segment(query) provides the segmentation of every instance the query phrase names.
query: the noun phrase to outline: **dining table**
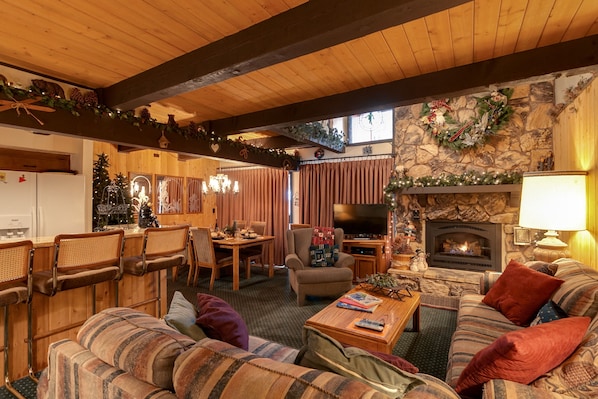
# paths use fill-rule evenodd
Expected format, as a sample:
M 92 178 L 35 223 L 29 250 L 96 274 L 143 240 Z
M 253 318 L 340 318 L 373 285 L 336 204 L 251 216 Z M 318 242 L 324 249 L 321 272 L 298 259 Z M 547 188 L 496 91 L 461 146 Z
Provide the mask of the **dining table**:
M 212 241 L 215 248 L 229 249 L 232 250 L 233 264 L 233 290 L 239 290 L 240 258 L 241 249 L 258 246 L 267 245 L 268 249 L 267 253 L 268 265 L 268 275 L 271 279 L 274 275 L 274 236 L 267 236 L 265 235 L 252 238 L 234 237 L 228 237 L 220 239 L 213 239 Z

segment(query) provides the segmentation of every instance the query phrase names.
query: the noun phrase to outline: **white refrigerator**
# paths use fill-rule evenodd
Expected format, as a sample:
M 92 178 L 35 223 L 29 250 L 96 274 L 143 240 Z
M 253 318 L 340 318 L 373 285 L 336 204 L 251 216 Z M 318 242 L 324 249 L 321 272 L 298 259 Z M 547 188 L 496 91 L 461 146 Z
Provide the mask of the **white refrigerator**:
M 28 238 L 52 236 L 63 233 L 85 233 L 85 176 L 62 173 L 36 173 L 16 171 L 6 171 L 0 170 L 0 240 L 5 240 L 11 238 Z

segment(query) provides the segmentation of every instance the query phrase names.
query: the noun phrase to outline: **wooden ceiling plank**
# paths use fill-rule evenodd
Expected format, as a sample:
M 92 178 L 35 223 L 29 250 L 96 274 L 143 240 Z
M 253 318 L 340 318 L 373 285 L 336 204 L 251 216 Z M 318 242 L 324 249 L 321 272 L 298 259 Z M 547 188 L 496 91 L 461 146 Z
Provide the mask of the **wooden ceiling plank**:
M 372 58 L 376 61 L 376 68 L 380 70 L 380 73 L 373 73 L 373 79 L 375 79 L 377 84 L 384 83 L 389 81 L 401 79 L 405 77 L 388 45 L 387 41 L 381 32 L 378 32 L 368 35 L 363 38 L 350 42 L 352 44 L 367 46 L 368 52 L 372 54 Z
M 487 90 L 488 85 L 495 85 L 499 82 L 510 82 L 567 70 L 598 65 L 598 35 L 585 38 L 570 41 L 450 69 L 405 79 L 362 89 L 347 93 L 339 94 L 313 100 L 219 120 L 211 121 L 211 126 L 220 134 L 250 130 L 267 129 L 272 127 L 357 114 L 369 111 L 417 103 L 440 97 L 477 93 Z M 537 62 L 540 58 L 543 62 Z
M 453 48 L 455 63 L 456 67 L 474 62 L 473 61 L 473 55 L 474 51 L 473 40 L 473 18 L 474 12 L 473 7 L 473 3 L 468 3 L 449 10 L 451 35 L 453 43 Z
M 495 44 L 494 57 L 498 57 L 510 54 L 514 52 L 521 29 L 526 10 L 527 2 L 520 0 L 502 0 L 501 4 L 501 8 L 498 21 L 498 25 Z
M 527 5 L 526 12 L 523 20 L 522 27 L 515 50 L 516 52 L 530 50 L 537 47 L 545 27 L 548 18 L 554 5 L 555 0 L 528 0 Z
M 366 73 L 371 84 L 380 84 L 392 80 L 385 70 L 378 59 L 378 55 L 373 52 L 371 47 L 368 45 L 368 41 L 363 38 L 348 42 L 345 44 L 347 49 L 351 54 L 351 58 L 355 60 L 354 62 L 358 62 L 362 73 Z
M 405 77 L 416 76 L 420 74 L 419 66 L 415 58 L 403 26 L 403 25 L 385 30 L 382 32 L 389 45 L 389 46 L 397 62 Z
M 430 37 L 428 33 L 429 26 L 427 26 L 425 18 L 414 20 L 403 25 L 406 34 L 410 44 L 411 49 L 419 67 L 420 73 L 428 73 L 436 71 L 438 69 L 430 41 Z
M 451 68 L 455 66 L 454 49 L 453 39 L 451 34 L 449 14 L 448 11 L 449 10 L 433 14 L 424 18 L 428 31 L 430 45 L 437 69 L 439 70 Z
M 475 0 L 474 15 L 474 62 L 484 61 L 492 58 L 494 54 L 494 50 L 496 42 L 497 24 L 498 18 L 500 14 L 500 1 L 488 0 Z
M 598 24 L 598 1 L 592 0 L 584 0 L 577 11 L 576 16 L 562 38 L 564 41 L 576 39 L 583 37 L 588 34 L 594 25 Z
M 557 0 L 554 5 L 547 21 L 546 26 L 540 39 L 538 46 L 544 46 L 553 43 L 562 41 L 565 34 L 570 25 L 573 18 L 579 7 L 582 0 Z
M 250 72 L 272 64 L 293 58 L 411 20 L 464 3 L 468 0 L 381 0 L 366 3 L 360 0 L 323 0 L 316 2 L 308 2 L 248 28 L 236 34 L 227 37 L 136 75 L 105 89 L 104 96 L 107 105 L 114 108 L 129 109 L 164 98 L 169 97 L 232 77 L 236 75 Z M 274 36 L 270 32 L 286 32 Z M 262 43 L 262 47 L 253 44 Z

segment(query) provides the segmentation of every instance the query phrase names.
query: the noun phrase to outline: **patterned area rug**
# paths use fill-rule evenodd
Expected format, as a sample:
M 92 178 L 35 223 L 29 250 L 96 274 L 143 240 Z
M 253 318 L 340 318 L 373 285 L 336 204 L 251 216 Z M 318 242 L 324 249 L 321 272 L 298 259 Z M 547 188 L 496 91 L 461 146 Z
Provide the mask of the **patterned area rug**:
M 252 270 L 252 277 L 248 279 L 241 278 L 239 291 L 232 291 L 232 275 L 223 275 L 216 283 L 213 291 L 208 291 L 209 275 L 201 273 L 197 288 L 186 286 L 187 270 L 181 270 L 178 279 L 174 283 L 169 276 L 168 283 L 168 302 L 175 291 L 179 291 L 194 304 L 198 292 L 208 293 L 220 297 L 232 305 L 243 317 L 251 334 L 298 348 L 302 346 L 301 331 L 305 321 L 337 298 L 310 298 L 305 306 L 299 307 L 296 302 L 296 296 L 289 286 L 286 269 L 282 268 L 276 270 L 274 278 L 268 278 L 265 271 L 258 267 Z M 451 337 L 456 325 L 456 311 L 442 307 L 433 307 L 423 304 L 421 312 L 421 329 L 419 333 L 413 332 L 410 322 L 393 351 L 395 355 L 403 357 L 418 367 L 422 373 L 426 373 L 445 380 L 448 351 Z M 30 378 L 24 378 L 12 383 L 27 399 L 36 399 L 36 385 Z M 3 386 L 0 390 L 0 399 L 15 398 Z

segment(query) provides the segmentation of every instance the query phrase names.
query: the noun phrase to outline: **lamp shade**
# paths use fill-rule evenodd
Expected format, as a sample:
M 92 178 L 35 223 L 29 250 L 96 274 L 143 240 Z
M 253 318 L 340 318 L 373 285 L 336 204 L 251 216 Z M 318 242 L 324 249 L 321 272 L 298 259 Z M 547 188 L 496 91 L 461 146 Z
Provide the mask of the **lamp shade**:
M 529 172 L 523 174 L 523 179 L 520 210 L 519 215 L 519 226 L 541 230 L 564 231 L 577 231 L 586 229 L 586 172 L 578 171 L 552 171 L 548 172 Z

